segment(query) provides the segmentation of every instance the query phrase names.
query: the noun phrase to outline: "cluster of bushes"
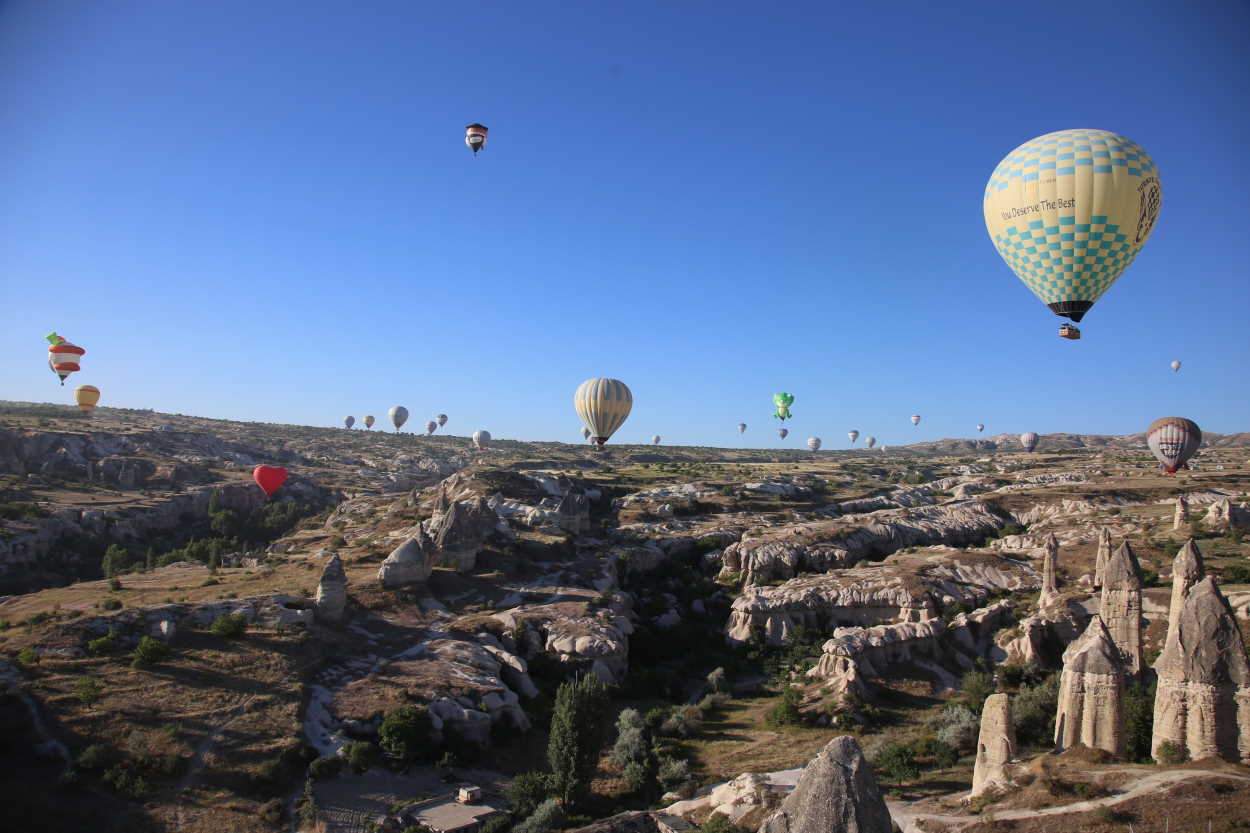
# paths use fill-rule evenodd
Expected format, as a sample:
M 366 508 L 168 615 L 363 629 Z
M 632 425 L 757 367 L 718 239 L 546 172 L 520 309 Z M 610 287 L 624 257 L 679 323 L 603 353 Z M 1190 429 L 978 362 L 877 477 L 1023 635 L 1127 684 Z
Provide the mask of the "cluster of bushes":
M 238 639 L 243 637 L 247 631 L 248 625 L 246 616 L 240 612 L 232 614 L 222 614 L 216 617 L 210 627 L 210 631 L 213 635 L 229 639 Z
M 171 745 L 177 738 L 177 727 L 171 724 L 157 730 L 133 729 L 128 736 L 123 750 L 109 744 L 95 743 L 88 746 L 75 759 L 75 768 L 77 772 L 99 773 L 101 781 L 122 796 L 140 801 L 151 791 L 146 776 L 157 775 L 167 776 L 176 773 L 184 762 L 179 750 Z
M 872 757 L 873 767 L 883 781 L 893 781 L 900 786 L 905 782 L 914 781 L 919 778 L 922 771 L 947 769 L 955 765 L 960 757 L 958 749 L 937 737 L 925 736 L 908 742 L 886 745 L 875 751 Z
M 47 516 L 48 512 L 34 502 L 9 502 L 0 504 L 0 520 L 13 521 L 20 521 L 37 520 Z

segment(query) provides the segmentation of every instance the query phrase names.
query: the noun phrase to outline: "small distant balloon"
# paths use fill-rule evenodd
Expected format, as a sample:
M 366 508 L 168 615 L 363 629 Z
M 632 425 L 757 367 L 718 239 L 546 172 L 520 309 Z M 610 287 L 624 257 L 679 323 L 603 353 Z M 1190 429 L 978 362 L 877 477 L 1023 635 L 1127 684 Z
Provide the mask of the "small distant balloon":
M 439 413 L 436 417 L 437 422 L 440 427 L 445 426 L 448 420 L 448 415 Z
M 397 405 L 389 409 L 388 415 L 397 432 L 401 429 L 409 417 L 409 413 L 406 407 Z
M 485 145 L 487 140 L 488 128 L 478 123 L 474 123 L 466 126 L 465 143 L 472 150 L 475 156 Z
M 1178 360 L 1173 360 L 1170 364 L 1172 370 L 1175 372 L 1179 371 L 1182 363 Z
M 921 417 L 919 414 L 915 414 L 910 417 L 910 420 L 914 426 L 918 426 L 921 421 Z
M 848 432 L 848 437 L 852 444 L 857 440 L 861 433 L 857 430 L 852 430 Z
M 652 440 L 652 444 L 658 446 L 661 442 L 661 436 L 657 434 L 658 435 L 653 435 Z
M 785 439 L 788 435 L 789 431 L 785 428 L 781 428 L 776 432 L 781 439 Z
M 747 423 L 739 423 L 737 427 L 740 434 L 744 433 L 747 428 Z
M 979 432 L 982 432 L 985 428 L 984 424 L 977 424 L 975 429 Z
M 591 432 L 589 428 L 583 427 L 581 432 L 584 440 L 589 440 L 591 436 Z
M 874 447 L 876 440 L 875 436 L 869 436 L 866 440 L 866 447 L 870 449 Z
M 796 399 L 793 395 L 785 392 L 780 392 L 773 395 L 773 402 L 775 410 L 774 417 L 783 421 L 788 418 L 792 418 L 790 407 Z
M 371 415 L 364 416 L 363 422 L 367 429 L 371 429 L 375 422 L 375 418 Z
M 820 438 L 816 437 L 812 437 L 807 440 L 807 447 L 812 451 L 816 451 L 820 449 L 822 442 Z
M 433 420 L 429 420 L 425 425 L 427 436 L 433 434 L 436 430 L 438 426 L 437 422 Z
M 343 421 L 346 429 L 350 429 L 354 426 L 355 422 L 354 416 L 348 415 Z
M 76 403 L 80 409 L 85 414 L 89 414 L 99 401 L 100 397 L 100 392 L 98 388 L 90 385 L 81 385 L 75 389 L 75 397 Z
M 485 448 L 491 442 L 491 435 L 489 431 L 483 430 L 478 430 L 473 434 L 472 439 L 476 448 L 480 450 Z
M 1037 447 L 1039 436 L 1034 432 L 1024 432 L 1019 438 L 1022 446 L 1026 452 L 1031 452 Z
M 284 468 L 264 465 L 257 465 L 253 471 L 253 479 L 269 498 L 281 487 L 288 477 L 288 473 Z

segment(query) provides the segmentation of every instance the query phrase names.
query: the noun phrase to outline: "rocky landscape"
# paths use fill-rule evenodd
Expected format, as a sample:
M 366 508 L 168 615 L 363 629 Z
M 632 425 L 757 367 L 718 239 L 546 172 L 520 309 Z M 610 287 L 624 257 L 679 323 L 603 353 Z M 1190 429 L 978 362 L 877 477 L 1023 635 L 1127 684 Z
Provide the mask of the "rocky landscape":
M 1250 543 L 1250 434 L 1211 436 L 1190 473 L 1162 477 L 1140 437 L 1045 436 L 1033 455 L 1002 439 L 952 440 L 874 452 L 582 446 L 501 441 L 475 452 L 467 438 L 241 423 L 101 408 L 88 420 L 54 406 L 0 405 L 0 748 L 8 829 L 221 831 L 304 830 L 851 831 L 1128 830 L 1249 830 L 1250 806 Z M 254 464 L 283 465 L 292 476 L 269 501 L 249 478 Z

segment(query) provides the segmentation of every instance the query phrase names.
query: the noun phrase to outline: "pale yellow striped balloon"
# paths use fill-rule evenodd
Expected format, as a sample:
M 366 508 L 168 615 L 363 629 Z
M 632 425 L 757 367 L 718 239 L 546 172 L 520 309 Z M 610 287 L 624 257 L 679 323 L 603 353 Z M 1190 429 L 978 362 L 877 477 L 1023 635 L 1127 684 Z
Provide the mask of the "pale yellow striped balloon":
M 624 423 L 632 409 L 632 393 L 622 381 L 608 378 L 593 378 L 582 383 L 575 393 L 574 406 L 583 424 L 590 432 L 592 441 L 602 446 Z

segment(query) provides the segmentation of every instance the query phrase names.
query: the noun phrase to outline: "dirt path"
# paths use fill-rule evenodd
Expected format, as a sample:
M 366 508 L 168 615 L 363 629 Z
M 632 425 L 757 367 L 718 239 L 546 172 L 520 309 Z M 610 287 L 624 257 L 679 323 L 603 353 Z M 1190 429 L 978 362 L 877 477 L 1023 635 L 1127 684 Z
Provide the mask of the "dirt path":
M 1250 776 L 1243 776 L 1230 773 L 1190 770 L 1171 770 L 1147 774 L 1138 780 L 1127 791 L 1110 796 L 1041 809 L 994 810 L 994 819 L 1003 821 L 1088 812 L 1103 806 L 1113 806 L 1152 792 L 1160 788 L 1195 778 L 1208 778 L 1217 777 L 1250 782 Z M 904 833 L 923 833 L 916 823 L 929 820 L 947 825 L 953 830 L 960 830 L 981 820 L 976 816 L 958 816 L 916 812 L 905 802 L 886 801 L 891 815 Z M 1141 770 L 1119 770 L 1139 774 Z

